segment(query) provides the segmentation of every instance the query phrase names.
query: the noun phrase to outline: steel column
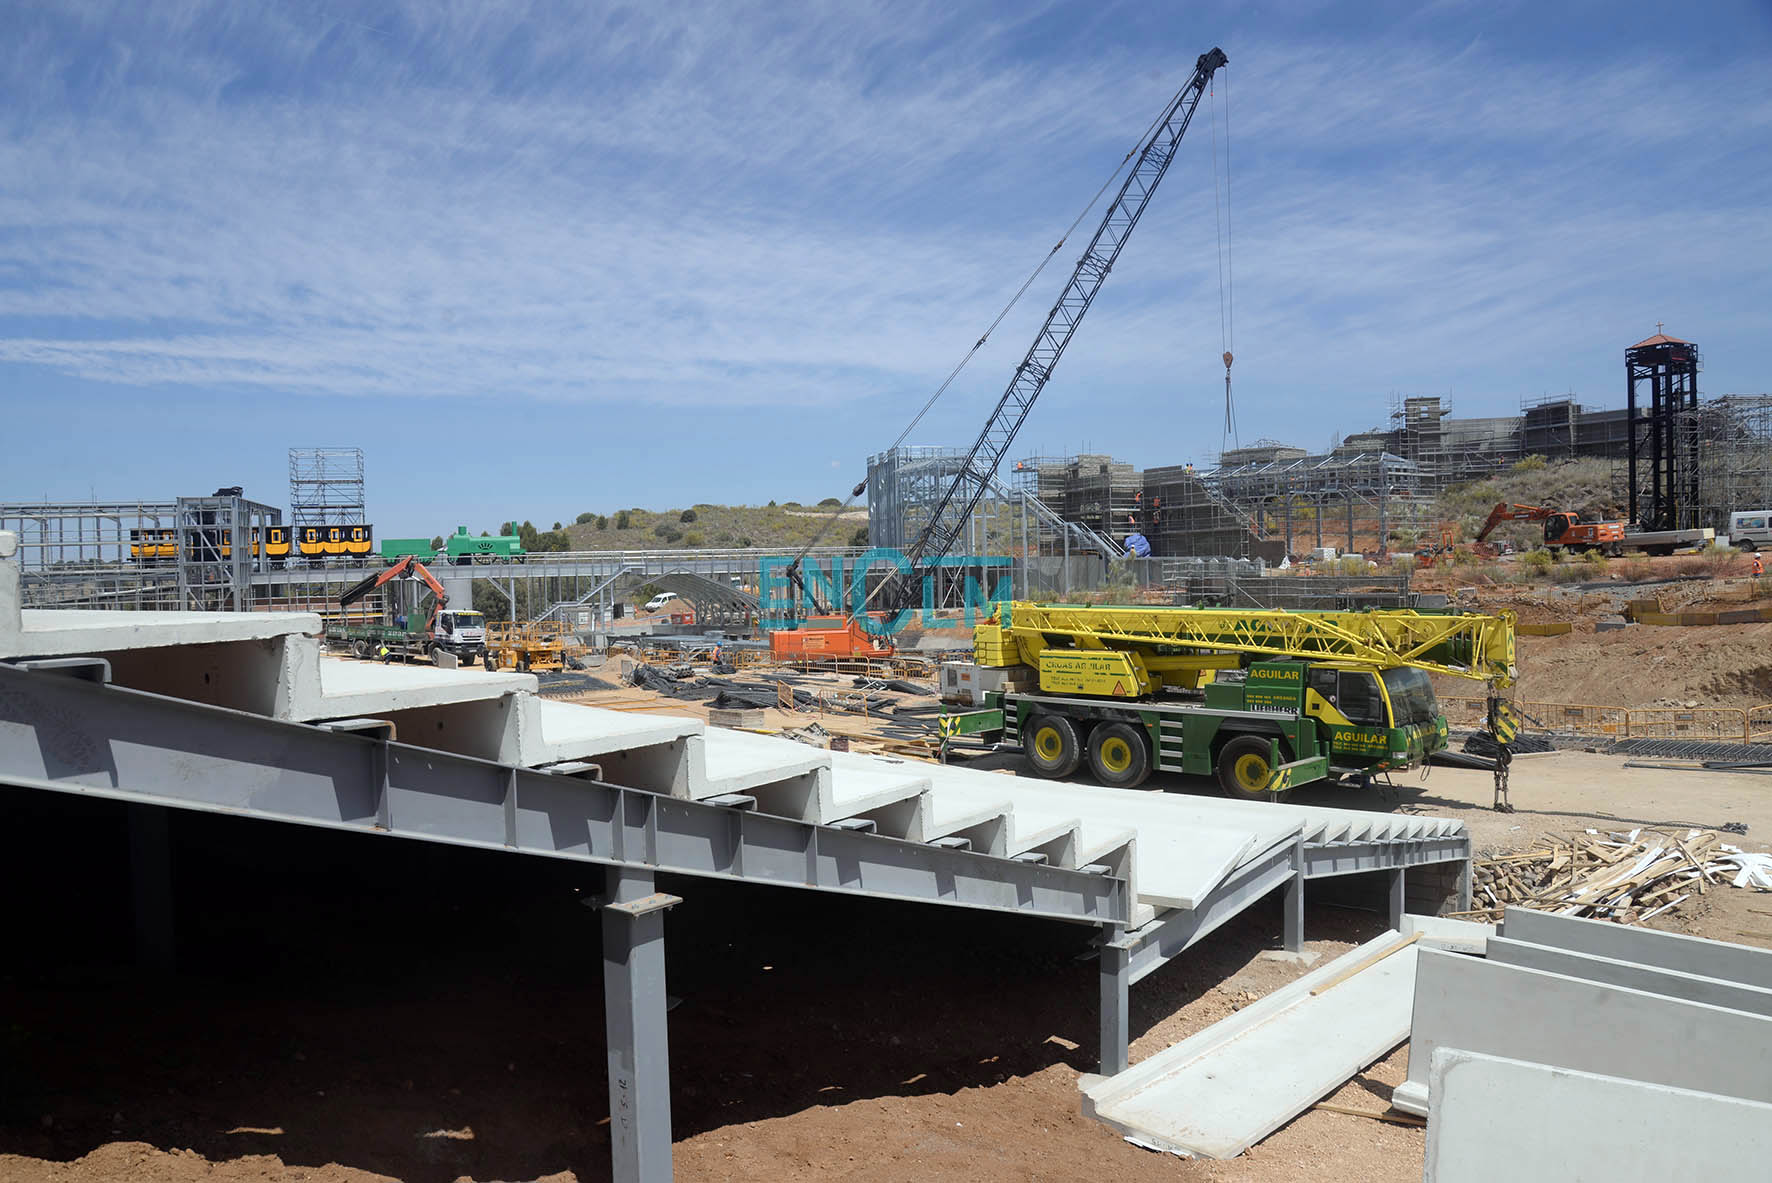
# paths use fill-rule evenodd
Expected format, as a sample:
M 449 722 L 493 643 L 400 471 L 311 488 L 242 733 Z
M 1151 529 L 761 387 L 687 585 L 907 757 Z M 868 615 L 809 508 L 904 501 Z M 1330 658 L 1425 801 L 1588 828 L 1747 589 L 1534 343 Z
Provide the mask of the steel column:
M 1102 1075 L 1111 1076 L 1126 1070 L 1129 1063 L 1129 1024 L 1130 950 L 1124 927 L 1110 925 L 1106 930 L 1099 961 L 1099 1066 Z
M 656 892 L 652 870 L 619 865 L 606 870 L 607 899 L 601 910 L 612 1171 L 616 1183 L 667 1183 L 672 1178 L 668 1030 L 666 1015 L 664 913 L 681 898 Z
M 1283 948 L 1287 951 L 1298 952 L 1303 950 L 1305 865 L 1303 841 L 1300 837 L 1293 845 L 1293 878 L 1285 889 L 1283 920 Z
M 154 973 L 171 973 L 175 966 L 175 912 L 173 892 L 168 808 L 131 803 L 127 810 L 135 948 L 138 965 Z
M 1388 918 L 1390 927 L 1394 930 L 1401 930 L 1402 920 L 1406 910 L 1405 881 L 1406 869 L 1399 867 L 1387 873 L 1388 883 Z

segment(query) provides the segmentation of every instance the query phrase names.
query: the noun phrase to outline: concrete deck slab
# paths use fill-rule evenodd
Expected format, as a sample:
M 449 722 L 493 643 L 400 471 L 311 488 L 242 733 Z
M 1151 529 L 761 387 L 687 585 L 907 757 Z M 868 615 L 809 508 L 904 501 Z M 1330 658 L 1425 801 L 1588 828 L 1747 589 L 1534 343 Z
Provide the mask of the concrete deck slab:
M 709 728 L 705 733 L 705 783 L 691 794 L 700 798 L 730 793 L 741 793 L 753 788 L 816 772 L 829 772 L 829 752 L 793 741 L 722 728 Z
M 1486 956 L 1492 960 L 1664 995 L 1772 1016 L 1772 990 L 1743 983 L 1624 960 L 1595 956 L 1566 949 L 1497 937 L 1487 943 Z
M 1510 907 L 1505 911 L 1501 934 L 1506 938 L 1713 978 L 1730 980 L 1763 989 L 1772 989 L 1772 950 L 1601 921 Z
M 930 789 L 930 778 L 920 773 L 927 765 L 908 765 L 854 753 L 830 752 L 831 774 L 828 792 L 820 796 L 817 821 L 824 823 L 863 816 L 882 821 L 888 816 L 910 816 L 928 808 L 926 797 Z M 881 830 L 901 838 L 911 836 L 883 826 Z M 886 811 L 887 806 L 902 806 L 899 810 Z
M 1392 932 L 1375 938 L 1206 1030 L 1084 1091 L 1083 1111 L 1142 1143 L 1183 1154 L 1217 1158 L 1234 1158 L 1408 1038 L 1416 951 L 1403 934 Z M 1395 948 L 1396 952 L 1330 987 L 1329 982 L 1368 958 Z
M 287 636 L 317 636 L 324 630 L 319 615 L 311 613 L 222 613 L 86 610 L 23 609 L 18 629 L 9 629 L 0 622 L 0 658 L 78 655 L 174 646 L 262 640 Z
M 1394 1092 L 1395 1107 L 1426 1117 L 1430 1107 L 1429 1068 L 1434 1050 L 1446 1047 L 1772 1103 L 1772 1022 L 1770 1017 L 1430 948 L 1418 955 L 1408 1080 Z
M 703 734 L 705 727 L 699 720 L 659 715 L 641 715 L 571 703 L 555 702 L 535 696 L 524 696 L 520 701 L 519 725 L 522 745 L 515 761 L 529 766 L 573 759 L 590 759 L 609 752 L 672 742 L 690 736 Z
M 342 658 L 322 657 L 319 663 L 319 699 L 298 699 L 293 717 L 301 721 L 353 717 L 374 717 L 404 710 L 470 702 L 493 702 L 508 695 L 535 691 L 538 682 L 533 675 L 516 673 L 489 673 L 478 667 L 452 670 L 403 665 L 384 665 Z
M 1772 1104 L 1441 1047 L 1433 1055 L 1430 1071 L 1431 1106 L 1423 1178 L 1425 1183 L 1555 1183 L 1578 1179 L 1745 1179 L 1763 1176 L 1772 1160 Z
M 1135 830 L 1139 838 L 1137 894 L 1141 901 L 1159 908 L 1192 908 L 1212 893 L 1237 866 L 1297 834 L 1298 821 L 1279 812 L 1287 807 L 1253 803 L 1220 802 L 1168 794 L 1063 783 L 1032 778 L 1003 776 L 998 791 L 1015 809 L 1038 808 L 1050 814 L 1075 814 L 1101 825 Z M 1253 808 L 1225 810 L 1222 805 L 1249 805 Z

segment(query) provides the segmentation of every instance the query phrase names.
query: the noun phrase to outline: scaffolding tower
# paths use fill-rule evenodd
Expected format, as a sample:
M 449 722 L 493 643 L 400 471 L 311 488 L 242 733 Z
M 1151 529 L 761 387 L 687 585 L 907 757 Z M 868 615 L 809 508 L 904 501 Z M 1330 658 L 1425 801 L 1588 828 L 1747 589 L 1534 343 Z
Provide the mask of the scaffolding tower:
M 1699 527 L 1699 459 L 1702 430 L 1697 379 L 1701 364 L 1697 345 L 1659 332 L 1626 350 L 1628 424 L 1629 428 L 1628 481 L 1629 518 L 1646 530 L 1672 530 Z M 1639 402 L 1639 386 L 1647 386 L 1647 407 Z
M 365 470 L 363 449 L 355 447 L 290 447 L 288 455 L 292 526 L 298 530 L 305 526 L 357 525 L 366 524 Z

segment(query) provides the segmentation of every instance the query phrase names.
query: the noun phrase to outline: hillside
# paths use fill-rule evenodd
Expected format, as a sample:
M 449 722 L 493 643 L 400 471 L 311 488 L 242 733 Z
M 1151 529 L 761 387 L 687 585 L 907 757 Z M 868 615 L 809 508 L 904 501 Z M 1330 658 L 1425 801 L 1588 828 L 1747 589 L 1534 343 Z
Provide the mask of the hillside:
M 1531 455 L 1487 480 L 1456 486 L 1445 491 L 1434 503 L 1435 519 L 1457 525 L 1460 539 L 1473 537 L 1497 502 L 1544 506 L 1577 512 L 1585 520 L 1617 520 L 1625 516 L 1625 494 L 1622 477 L 1615 484 L 1613 463 L 1603 459 L 1582 459 L 1548 464 L 1543 457 Z M 1493 537 L 1529 546 L 1542 539 L 1542 526 L 1535 523 L 1518 523 L 1500 527 Z
M 795 502 L 758 507 L 698 504 L 688 508 L 653 511 L 635 508 L 612 512 L 580 515 L 580 521 L 563 527 L 571 550 L 639 550 L 701 548 L 753 548 L 766 551 L 793 551 L 808 544 L 826 524 L 835 506 L 804 506 Z M 819 544 L 836 546 L 866 545 L 867 515 L 865 508 L 850 508 L 830 527 Z

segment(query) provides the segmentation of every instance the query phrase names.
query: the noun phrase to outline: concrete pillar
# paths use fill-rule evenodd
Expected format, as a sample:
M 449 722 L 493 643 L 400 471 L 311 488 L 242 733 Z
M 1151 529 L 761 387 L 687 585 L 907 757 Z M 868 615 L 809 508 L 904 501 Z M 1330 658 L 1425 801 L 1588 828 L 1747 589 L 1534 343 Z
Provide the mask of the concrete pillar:
M 1389 899 L 1388 912 L 1389 925 L 1394 930 L 1400 930 L 1403 916 L 1406 910 L 1405 869 L 1400 867 L 1388 872 Z
M 650 870 L 612 866 L 607 873 L 607 900 L 601 911 L 612 1166 L 612 1178 L 619 1183 L 668 1183 L 672 1176 L 670 1095 L 665 983 L 664 912 L 681 899 L 654 891 L 654 879 Z
M 1100 1029 L 1099 1071 L 1103 1076 L 1112 1076 L 1127 1069 L 1129 1062 L 1129 951 L 1123 944 L 1124 930 L 1118 927 L 1110 927 L 1104 930 L 1105 937 L 1099 961 L 1100 998 L 1099 1013 Z
M 169 826 L 169 810 L 160 806 L 132 804 L 127 806 L 136 961 L 141 968 L 157 974 L 171 973 L 175 967 L 176 937 Z

